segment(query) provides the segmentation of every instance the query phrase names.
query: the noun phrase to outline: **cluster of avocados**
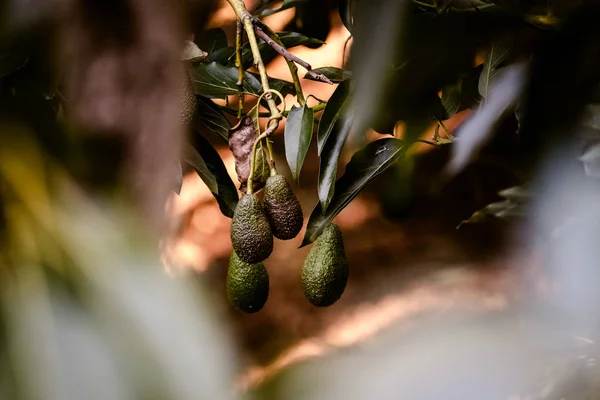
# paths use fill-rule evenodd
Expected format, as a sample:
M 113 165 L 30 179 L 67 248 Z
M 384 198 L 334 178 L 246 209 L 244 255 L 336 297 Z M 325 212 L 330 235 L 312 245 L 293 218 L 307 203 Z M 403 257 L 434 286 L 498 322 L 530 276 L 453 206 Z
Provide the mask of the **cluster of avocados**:
M 303 218 L 301 206 L 286 178 L 278 174 L 274 174 L 267 179 L 264 189 L 264 206 L 255 193 L 246 193 L 239 201 L 232 220 L 231 235 L 233 250 L 230 260 L 226 283 L 228 299 L 235 308 L 247 313 L 255 313 L 262 309 L 267 300 L 269 292 L 269 278 L 266 268 L 262 263 L 273 251 L 273 237 L 283 240 L 295 239 L 303 226 Z M 330 306 L 340 298 L 345 289 L 348 278 L 348 264 L 345 254 L 341 230 L 336 224 L 329 224 L 310 251 L 301 271 L 301 279 L 305 297 L 314 305 L 320 307 Z

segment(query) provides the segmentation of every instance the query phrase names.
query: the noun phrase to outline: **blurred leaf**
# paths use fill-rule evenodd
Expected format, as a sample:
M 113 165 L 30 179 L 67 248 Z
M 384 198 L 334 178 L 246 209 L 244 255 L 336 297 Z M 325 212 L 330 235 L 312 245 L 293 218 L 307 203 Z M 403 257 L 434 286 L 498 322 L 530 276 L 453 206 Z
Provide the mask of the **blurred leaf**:
M 266 9 L 261 11 L 256 14 L 259 17 L 264 17 L 283 11 L 287 9 L 292 8 L 309 0 L 284 0 L 283 3 L 280 8 L 276 9 Z
M 352 75 L 352 71 L 346 71 L 342 69 L 334 67 L 320 67 L 312 70 L 313 74 L 308 73 L 305 74 L 304 79 L 316 81 L 322 81 L 315 78 L 314 74 L 320 74 L 324 76 L 329 79 L 333 83 L 340 83 L 345 80 L 351 79 Z
M 227 67 L 215 62 L 206 64 L 202 63 L 190 67 L 190 75 L 196 94 L 213 98 L 224 98 L 227 96 L 237 94 L 238 89 L 236 84 L 238 76 L 238 70 L 234 67 Z M 244 93 L 250 94 L 256 96 L 262 94 L 262 87 L 257 75 L 246 72 L 243 87 Z M 294 87 L 291 82 L 275 79 L 269 79 L 273 89 L 280 91 L 283 95 L 294 93 Z
M 314 125 L 314 111 L 304 103 L 304 107 L 292 107 L 287 117 L 284 134 L 286 159 L 294 180 L 299 184 L 299 175 L 312 138 Z
M 199 48 L 197 44 L 192 41 L 186 40 L 185 43 L 185 48 L 182 57 L 182 61 L 191 62 L 193 63 L 198 62 L 205 60 L 208 54 Z
M 515 64 L 503 69 L 496 79 L 487 100 L 477 112 L 460 128 L 457 140 L 452 147 L 452 155 L 446 169 L 449 174 L 456 174 L 468 164 L 473 156 L 483 145 L 492 134 L 495 127 L 509 111 L 513 110 L 517 100 L 523 91 L 526 82 L 527 66 L 522 64 Z
M 309 219 L 306 232 L 301 247 L 311 243 L 318 238 L 325 228 L 358 194 L 366 184 L 389 167 L 404 154 L 404 146 L 402 141 L 394 138 L 383 138 L 370 143 L 364 148 L 354 154 L 347 166 L 343 176 L 335 183 L 335 193 L 326 212 L 323 213 L 319 202 L 313 210 Z
M 180 162 L 177 162 L 176 166 L 175 167 L 175 186 L 174 190 L 179 196 L 181 191 L 182 186 L 183 176 L 183 172 L 182 167 Z
M 218 106 L 209 99 L 202 96 L 197 96 L 198 102 L 198 113 L 196 122 L 202 125 L 219 136 L 223 140 L 227 143 L 229 139 L 228 137 L 231 124 L 223 114 Z
M 585 109 L 584 114 L 581 119 L 581 122 L 583 125 L 596 130 L 600 130 L 600 104 L 588 104 Z
M 198 133 L 194 136 L 194 147 L 188 146 L 186 150 L 185 160 L 198 174 L 205 183 L 216 199 L 223 215 L 231 218 L 237 204 L 238 198 L 237 190 L 227 171 L 225 166 L 218 153 L 206 139 Z
M 514 38 L 510 36 L 506 36 L 491 45 L 489 52 L 486 57 L 479 80 L 478 88 L 479 92 L 483 98 L 486 98 L 488 95 L 494 80 L 501 69 L 509 61 L 514 42 Z
M 350 102 L 349 99 L 354 86 L 350 81 L 345 81 L 340 83 L 328 101 L 319 123 L 317 136 L 318 154 L 320 155 L 337 121 L 346 110 Z
M 29 58 L 23 54 L 16 52 L 7 52 L 9 53 L 0 54 L 0 77 L 5 76 L 9 74 L 18 70 L 26 64 Z
M 352 33 L 353 20 L 352 15 L 352 0 L 338 0 L 338 11 L 341 19 L 344 25 L 348 31 Z
M 318 39 L 310 38 L 302 34 L 294 32 L 281 32 L 276 33 L 286 49 L 302 45 L 313 44 L 321 44 L 325 42 Z M 271 46 L 261 39 L 258 39 L 258 44 L 262 59 L 265 64 L 269 63 L 272 60 L 279 55 Z M 253 56 L 249 43 L 245 43 L 241 48 L 242 56 L 242 64 L 245 68 L 250 68 L 253 64 Z M 235 53 L 230 59 L 230 65 L 234 65 L 235 59 Z
M 479 65 L 467 73 L 462 75 L 456 83 L 451 85 L 447 85 L 443 90 L 441 100 L 446 112 L 448 118 L 463 110 L 470 108 L 477 104 L 480 101 L 481 97 L 478 91 L 478 81 L 482 71 L 483 65 Z
M 337 166 L 342 149 L 347 138 L 352 128 L 353 122 L 353 116 L 350 114 L 343 116 L 335 125 L 332 134 L 326 143 L 321 154 L 320 161 L 320 166 L 318 184 L 318 193 L 321 204 L 322 211 L 326 211 L 333 196 L 337 171 Z

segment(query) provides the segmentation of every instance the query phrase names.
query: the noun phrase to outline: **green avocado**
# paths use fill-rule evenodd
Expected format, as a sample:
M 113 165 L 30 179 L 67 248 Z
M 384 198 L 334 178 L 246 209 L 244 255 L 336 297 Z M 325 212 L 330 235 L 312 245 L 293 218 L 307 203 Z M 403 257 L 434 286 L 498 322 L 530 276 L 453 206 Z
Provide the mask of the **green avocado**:
M 303 216 L 301 206 L 292 189 L 285 177 L 281 175 L 276 175 L 268 178 L 265 185 L 265 192 L 264 197 L 265 211 L 274 236 L 279 239 L 283 240 L 287 240 L 295 238 L 301 230 L 303 223 Z
M 317 307 L 326 307 L 331 305 L 339 299 L 345 290 L 349 274 L 348 262 L 346 258 L 341 230 L 336 224 L 329 224 L 321 235 L 315 242 L 306 259 L 301 272 L 301 277 L 304 294 L 308 301 Z
M 265 266 L 261 263 L 250 264 L 241 260 L 234 251 L 231 256 L 226 281 L 227 295 L 230 302 L 237 309 L 247 313 L 255 313 L 262 309 L 267 300 L 269 292 L 269 277 Z
M 239 201 L 233 215 L 230 235 L 233 248 L 241 260 L 247 263 L 253 264 L 264 260 L 270 255 L 273 249 L 273 237 L 270 225 L 265 215 L 263 207 L 255 194 L 245 194 Z

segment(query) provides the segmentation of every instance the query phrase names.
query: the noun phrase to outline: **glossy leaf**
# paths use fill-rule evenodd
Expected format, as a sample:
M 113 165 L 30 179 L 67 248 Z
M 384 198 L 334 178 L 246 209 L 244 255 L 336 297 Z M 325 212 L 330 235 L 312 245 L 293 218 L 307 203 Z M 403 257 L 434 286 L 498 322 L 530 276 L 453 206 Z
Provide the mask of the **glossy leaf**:
M 228 142 L 228 135 L 231 128 L 231 124 L 223 114 L 218 106 L 209 99 L 202 96 L 198 96 L 198 115 L 196 121 L 196 123 L 204 127 L 217 135 L 226 142 Z
M 294 7 L 300 4 L 307 2 L 309 0 L 284 0 L 283 3 L 280 8 L 276 9 L 265 9 L 257 13 L 258 18 L 259 17 L 265 17 Z
M 188 145 L 185 155 L 185 160 L 198 174 L 208 187 L 217 201 L 222 214 L 230 218 L 232 217 L 238 201 L 238 192 L 219 154 L 203 136 L 198 133 L 194 137 L 194 147 Z
M 311 213 L 304 238 L 301 247 L 311 243 L 318 238 L 325 228 L 358 194 L 371 180 L 391 166 L 394 162 L 402 156 L 405 148 L 402 141 L 394 138 L 383 138 L 370 143 L 354 155 L 346 167 L 344 174 L 335 184 L 335 193 L 326 212 L 323 212 L 319 202 Z
M 505 66 L 511 55 L 511 51 L 513 47 L 514 41 L 513 37 L 507 36 L 495 42 L 491 47 L 483 65 L 483 69 L 479 78 L 478 89 L 482 97 L 486 98 L 488 95 L 492 84 L 498 73 L 504 65 Z
M 312 138 L 314 125 L 314 113 L 312 109 L 305 104 L 303 107 L 292 107 L 287 117 L 284 135 L 286 159 L 294 180 L 298 183 L 301 169 Z
M 313 74 L 311 75 L 310 73 L 305 74 L 304 79 L 312 80 L 317 81 L 322 81 L 315 78 L 314 74 L 319 74 L 324 76 L 329 79 L 333 83 L 340 83 L 343 81 L 350 79 L 352 75 L 351 71 L 346 71 L 342 69 L 335 67 L 320 67 L 312 70 Z
M 224 66 L 215 62 L 207 63 L 203 63 L 195 65 L 190 68 L 190 75 L 196 94 L 213 98 L 224 98 L 227 96 L 237 94 L 238 90 L 237 84 L 238 74 L 237 68 Z M 246 72 L 243 87 L 244 93 L 258 96 L 262 91 L 262 87 L 260 81 L 256 75 Z M 291 82 L 275 79 L 268 79 L 274 89 L 279 90 L 283 95 L 294 93 L 294 88 Z
M 281 32 L 276 33 L 286 49 L 302 45 L 315 44 L 321 44 L 325 42 L 318 39 L 310 38 L 302 34 L 294 32 Z M 259 39 L 258 44 L 262 59 L 265 64 L 267 64 L 280 54 L 273 50 L 274 49 L 261 39 Z M 245 69 L 253 65 L 253 57 L 249 43 L 245 43 L 241 48 L 242 56 L 242 63 Z M 230 66 L 234 65 L 235 59 L 235 53 L 230 59 Z
M 352 32 L 353 21 L 352 14 L 352 0 L 338 0 L 338 11 L 341 19 L 344 25 L 349 32 Z
M 353 119 L 352 115 L 346 115 L 339 120 L 334 129 L 321 154 L 320 167 L 318 183 L 318 193 L 321 204 L 321 210 L 326 211 L 333 196 L 339 158 L 344 144 L 350 132 L 353 123 Z
M 345 81 L 340 83 L 328 101 L 320 121 L 319 124 L 317 136 L 318 154 L 320 155 L 324 147 L 327 140 L 340 116 L 345 112 L 350 102 L 350 97 L 353 87 L 352 81 Z

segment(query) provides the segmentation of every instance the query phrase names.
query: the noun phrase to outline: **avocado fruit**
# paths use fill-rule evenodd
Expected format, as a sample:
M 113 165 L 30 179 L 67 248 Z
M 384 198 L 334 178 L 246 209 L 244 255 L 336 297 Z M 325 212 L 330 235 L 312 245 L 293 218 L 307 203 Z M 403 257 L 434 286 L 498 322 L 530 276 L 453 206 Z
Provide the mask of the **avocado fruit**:
M 280 175 L 269 176 L 265 184 L 264 203 L 266 215 L 271 227 L 273 235 L 277 238 L 283 240 L 289 240 L 295 238 L 301 230 L 303 223 L 303 216 L 301 206 L 290 185 L 284 176 Z
M 341 229 L 336 224 L 329 224 L 315 242 L 306 259 L 301 272 L 301 278 L 304 295 L 309 302 L 318 307 L 326 307 L 332 305 L 340 298 L 344 291 L 346 286 L 349 274 L 348 262 L 346 258 Z
M 247 193 L 239 201 L 234 212 L 230 235 L 232 244 L 234 250 L 242 261 L 252 264 L 265 260 L 271 253 L 273 249 L 273 237 L 271 227 L 266 216 L 262 205 L 256 195 L 252 193 Z
M 230 259 L 226 282 L 227 295 L 230 302 L 235 308 L 246 313 L 255 313 L 262 309 L 267 300 L 269 292 L 269 277 L 265 266 L 261 263 L 250 264 L 243 261 L 239 258 L 235 251 L 233 251 Z

